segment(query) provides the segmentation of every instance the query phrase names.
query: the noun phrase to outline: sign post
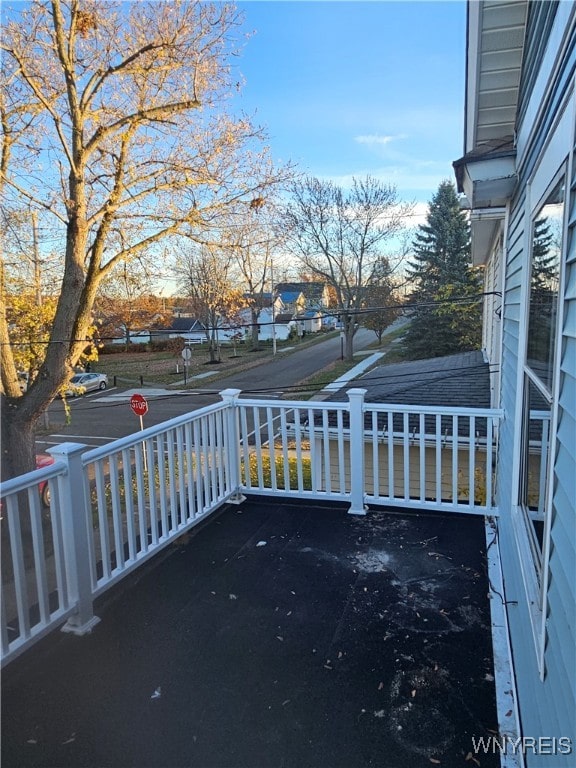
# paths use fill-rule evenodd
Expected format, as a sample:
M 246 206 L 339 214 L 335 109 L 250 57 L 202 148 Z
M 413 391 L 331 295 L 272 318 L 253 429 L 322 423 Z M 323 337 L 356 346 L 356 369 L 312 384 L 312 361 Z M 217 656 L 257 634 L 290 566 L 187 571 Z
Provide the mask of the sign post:
M 186 386 L 187 380 L 187 373 L 189 362 L 191 358 L 192 354 L 192 350 L 188 347 L 184 347 L 182 351 L 181 355 L 184 361 L 184 383 Z
M 130 399 L 130 406 L 135 415 L 139 416 L 141 432 L 144 428 L 143 423 L 143 417 L 148 411 L 148 402 L 141 394 L 135 393 Z M 144 470 L 147 471 L 147 463 L 145 445 L 143 442 L 143 456 Z

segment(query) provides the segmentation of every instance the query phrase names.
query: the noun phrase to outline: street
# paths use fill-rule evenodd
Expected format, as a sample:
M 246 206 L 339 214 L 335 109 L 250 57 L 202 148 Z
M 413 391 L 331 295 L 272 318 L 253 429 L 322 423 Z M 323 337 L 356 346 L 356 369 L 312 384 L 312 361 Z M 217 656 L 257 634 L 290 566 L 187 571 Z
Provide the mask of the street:
M 140 419 L 132 411 L 129 403 L 131 394 L 138 392 L 146 397 L 149 407 L 148 412 L 143 418 L 143 427 L 155 425 L 187 412 L 196 410 L 219 400 L 219 391 L 230 388 L 239 388 L 244 393 L 252 393 L 257 397 L 279 397 L 285 394 L 291 397 L 290 388 L 319 371 L 332 362 L 340 359 L 341 347 L 339 337 L 333 337 L 310 347 L 280 355 L 257 366 L 222 378 L 205 387 L 194 390 L 174 390 L 142 387 L 126 390 L 111 387 L 104 392 L 96 392 L 68 400 L 70 411 L 70 423 L 66 424 L 64 406 L 61 400 L 56 400 L 49 406 L 48 417 L 50 426 L 48 434 L 39 435 L 36 444 L 38 453 L 44 452 L 49 448 L 64 441 L 82 443 L 92 448 L 101 446 L 140 429 Z M 359 327 L 354 340 L 355 351 L 363 349 L 375 340 L 374 332 Z M 299 399 L 296 392 L 293 399 Z

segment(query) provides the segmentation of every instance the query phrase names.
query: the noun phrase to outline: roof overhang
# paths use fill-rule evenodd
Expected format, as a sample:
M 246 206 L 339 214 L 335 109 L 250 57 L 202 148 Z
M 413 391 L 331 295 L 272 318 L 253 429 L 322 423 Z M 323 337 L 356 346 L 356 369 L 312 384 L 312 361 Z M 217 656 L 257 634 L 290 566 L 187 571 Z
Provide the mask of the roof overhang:
M 516 153 L 510 143 L 506 141 L 500 146 L 492 150 L 493 143 L 484 145 L 481 152 L 473 151 L 453 163 L 457 181 L 458 191 L 467 197 L 471 209 L 499 207 L 504 206 L 512 194 L 516 183 Z
M 459 191 L 465 194 L 472 209 L 504 206 L 514 191 L 516 180 L 515 130 L 526 23 L 528 0 L 468 0 L 467 46 L 465 156 L 453 163 Z
M 470 223 L 472 232 L 471 249 L 472 262 L 474 266 L 485 264 L 500 234 L 503 221 L 507 210 L 503 207 L 484 210 L 478 210 L 472 211 L 470 218 Z
M 514 135 L 525 33 L 528 0 L 481 0 L 468 3 L 465 154 L 492 140 Z

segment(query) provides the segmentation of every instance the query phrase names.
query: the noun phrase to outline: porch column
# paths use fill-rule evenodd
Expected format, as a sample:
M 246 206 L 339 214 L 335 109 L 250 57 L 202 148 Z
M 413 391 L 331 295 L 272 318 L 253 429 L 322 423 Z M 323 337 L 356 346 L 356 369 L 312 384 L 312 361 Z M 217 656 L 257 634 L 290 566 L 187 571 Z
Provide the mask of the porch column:
M 368 507 L 364 504 L 365 470 L 364 421 L 364 397 L 367 390 L 362 388 L 353 388 L 348 391 L 350 426 L 350 476 L 351 490 L 350 499 L 351 503 L 348 514 L 365 515 Z
M 83 444 L 63 443 L 47 451 L 57 461 L 64 462 L 67 466 L 66 474 L 58 478 L 59 509 L 61 516 L 67 582 L 70 600 L 76 602 L 76 611 L 62 627 L 62 631 L 82 635 L 89 633 L 100 620 L 93 612 L 93 604 L 91 562 L 89 526 L 90 522 L 90 506 L 87 499 L 81 455 L 88 448 Z
M 241 392 L 240 389 L 229 388 L 220 392 L 220 396 L 227 407 L 226 409 L 225 454 L 227 457 L 227 468 L 229 476 L 230 487 L 233 489 L 232 494 L 228 500 L 229 503 L 238 504 L 242 503 L 246 498 L 240 491 L 240 433 L 238 419 L 238 398 Z

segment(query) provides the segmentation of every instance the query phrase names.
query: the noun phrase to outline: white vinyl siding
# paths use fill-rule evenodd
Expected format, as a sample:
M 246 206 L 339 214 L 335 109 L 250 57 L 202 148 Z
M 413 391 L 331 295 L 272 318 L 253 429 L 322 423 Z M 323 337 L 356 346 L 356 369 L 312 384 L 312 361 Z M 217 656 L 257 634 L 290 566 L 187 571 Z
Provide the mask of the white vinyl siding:
M 506 413 L 499 434 L 497 505 L 500 509 L 499 528 L 504 582 L 523 736 L 565 735 L 572 738 L 573 751 L 576 747 L 576 322 L 576 182 L 575 134 L 576 100 L 574 89 L 576 65 L 576 5 L 560 4 L 551 38 L 555 45 L 548 44 L 533 93 L 525 96 L 530 120 L 518 125 L 518 186 L 510 205 L 505 249 L 504 292 L 500 405 Z M 534 571 L 517 516 L 520 426 L 520 404 L 525 330 L 531 217 L 561 169 L 566 170 L 565 220 L 555 387 L 552 413 L 556 420 L 551 486 L 550 525 L 544 563 L 543 612 L 534 611 L 527 582 L 532 578 L 532 598 L 538 600 Z M 540 768 L 548 763 L 555 768 L 573 768 L 575 751 L 570 755 L 557 755 L 538 761 L 538 757 L 527 755 L 526 768 Z

